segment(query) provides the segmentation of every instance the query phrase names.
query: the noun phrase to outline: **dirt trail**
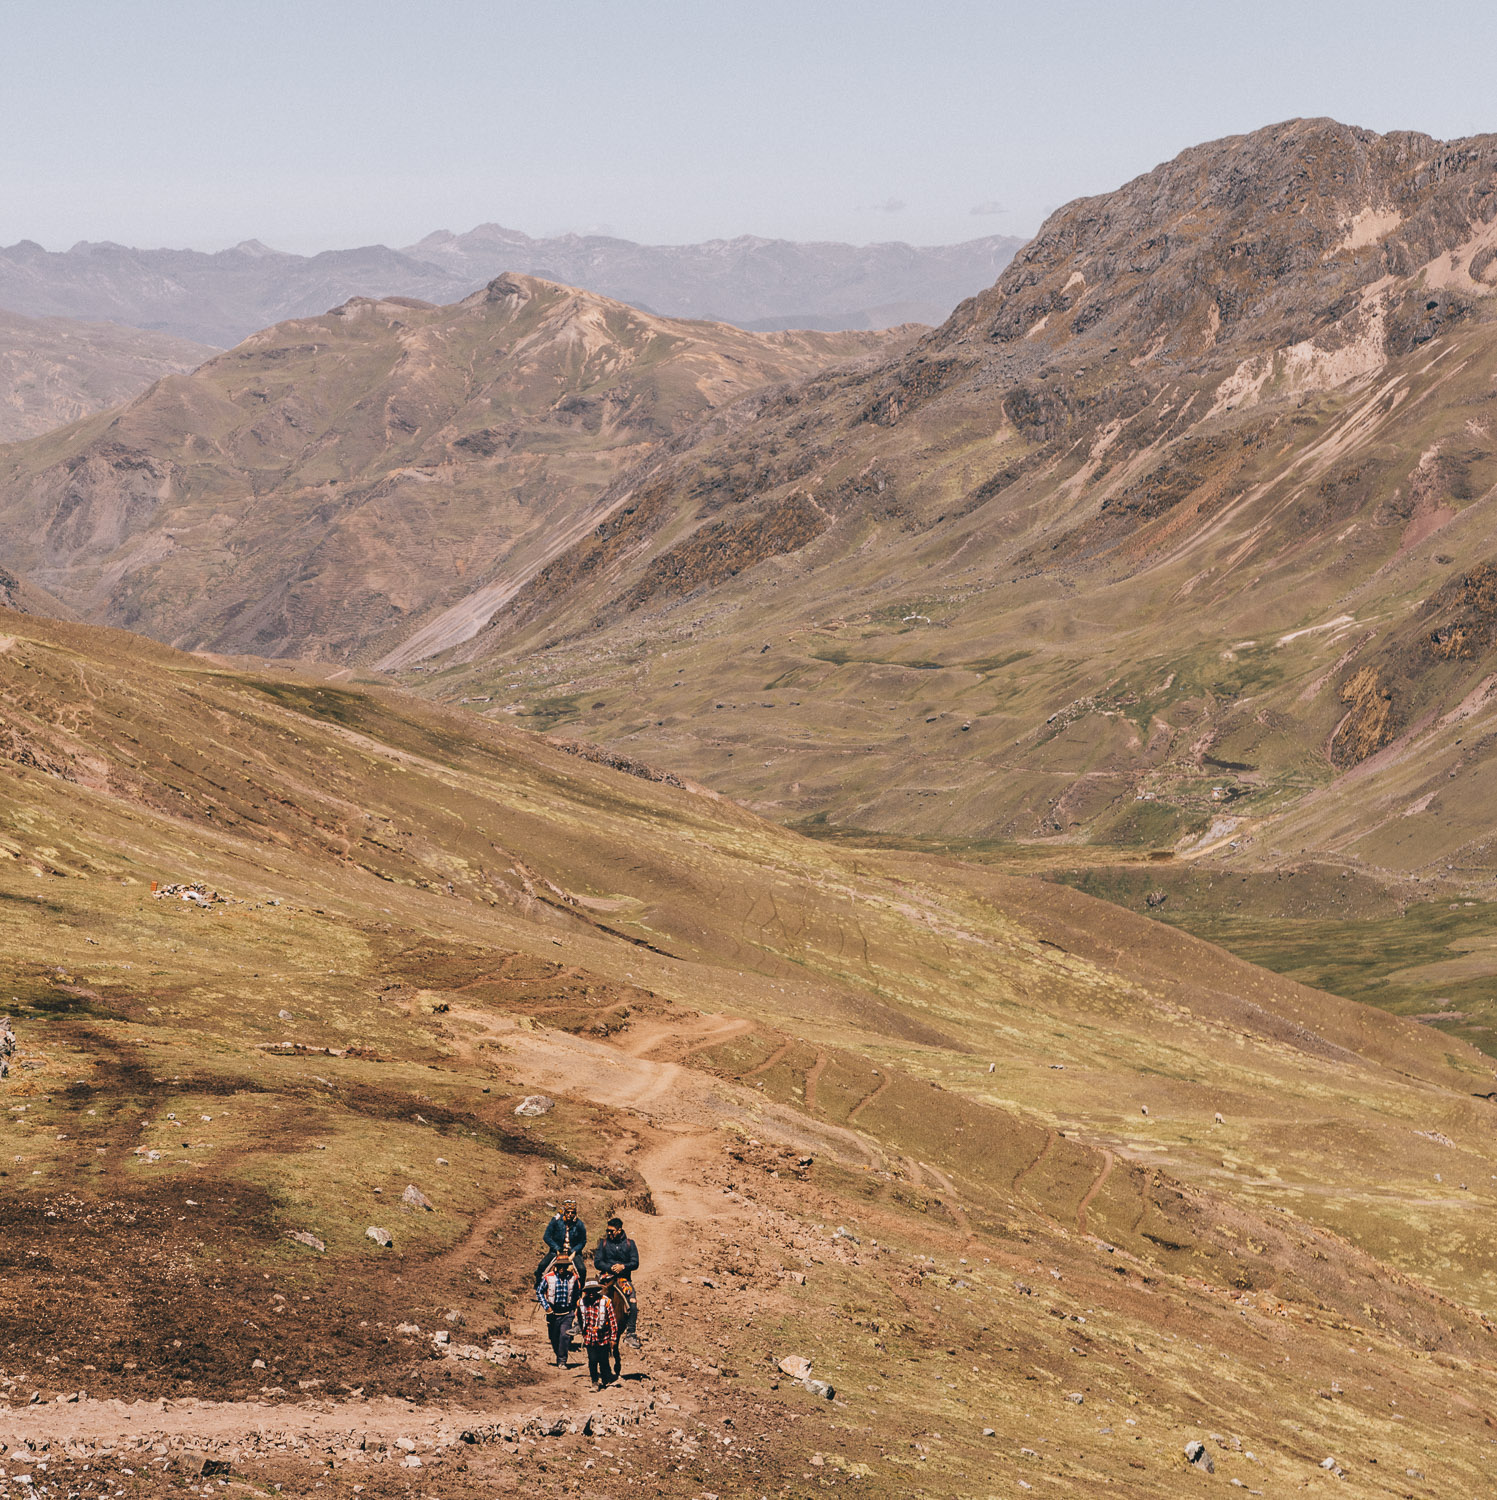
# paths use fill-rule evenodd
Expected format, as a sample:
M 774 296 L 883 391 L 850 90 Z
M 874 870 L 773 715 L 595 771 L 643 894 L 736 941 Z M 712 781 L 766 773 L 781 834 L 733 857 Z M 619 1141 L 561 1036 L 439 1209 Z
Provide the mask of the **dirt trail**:
M 1056 1142 L 1057 1136 L 1055 1130 L 1049 1130 L 1044 1145 L 1035 1160 L 1017 1174 L 1012 1185 L 1015 1192 L 1019 1189 L 1025 1178 L 1036 1170 L 1046 1159 Z
M 916 1166 L 927 1185 L 937 1188 L 943 1195 L 942 1202 L 959 1233 L 969 1242 L 976 1239 L 965 1212 L 958 1202 L 959 1190 L 945 1173 L 925 1162 L 915 1162 Z
M 861 1113 L 875 1102 L 889 1088 L 891 1080 L 886 1074 L 872 1091 L 857 1103 L 850 1112 L 848 1116 L 849 1122 L 853 1121 Z
M 818 1110 L 817 1091 L 820 1079 L 829 1063 L 829 1056 L 826 1052 L 818 1050 L 816 1058 L 806 1077 L 804 1091 L 805 1106 L 809 1113 Z
M 754 1029 L 741 1019 L 707 1014 L 641 1024 L 608 1043 L 554 1031 L 531 1031 L 479 1009 L 453 1007 L 452 1020 L 467 1024 L 458 1047 L 471 1053 L 479 1040 L 502 1040 L 503 1058 L 529 1090 L 584 1099 L 631 1115 L 627 1128 L 637 1142 L 630 1159 L 649 1189 L 657 1213 L 631 1215 L 629 1227 L 641 1251 L 642 1329 L 649 1341 L 643 1362 L 647 1369 L 672 1349 L 648 1328 L 649 1287 L 698 1264 L 704 1240 L 739 1238 L 757 1210 L 706 1180 L 721 1156 L 720 1124 L 733 1105 L 754 1111 L 756 1128 L 861 1158 L 872 1149 L 851 1131 L 805 1120 L 795 1111 L 768 1103 L 742 1087 L 649 1053 L 668 1050 L 681 1058 Z M 560 1372 L 547 1364 L 543 1322 L 533 1301 L 512 1309 L 512 1336 L 528 1352 L 536 1383 L 519 1392 L 495 1392 L 492 1406 L 425 1407 L 390 1397 L 297 1403 L 167 1401 L 131 1403 L 90 1399 L 0 1411 L 0 1440 L 88 1441 L 148 1432 L 164 1439 L 220 1444 L 300 1437 L 310 1443 L 432 1437 L 470 1427 L 519 1421 L 541 1409 L 624 1410 L 654 1396 L 694 1407 L 690 1390 L 673 1391 L 669 1377 L 658 1371 L 645 1382 L 627 1379 L 642 1361 L 625 1358 L 626 1381 L 598 1395 L 588 1389 L 583 1366 Z M 476 1217 L 463 1240 L 437 1263 L 450 1269 L 466 1267 L 485 1245 L 498 1207 Z M 540 1197 L 546 1192 L 540 1164 L 532 1163 L 520 1190 Z M 956 1196 L 950 1182 L 928 1168 L 946 1193 Z M 960 1229 L 968 1234 L 964 1216 L 952 1205 Z
M 742 1075 L 746 1078 L 755 1076 L 771 1069 L 788 1054 L 794 1044 L 793 1040 L 787 1040 L 778 1047 L 762 1062 Z
M 1077 1226 L 1083 1232 L 1087 1231 L 1086 1213 L 1088 1207 L 1104 1186 L 1115 1164 L 1115 1157 L 1113 1151 L 1103 1148 L 1104 1164 L 1101 1171 L 1080 1202 L 1077 1213 Z

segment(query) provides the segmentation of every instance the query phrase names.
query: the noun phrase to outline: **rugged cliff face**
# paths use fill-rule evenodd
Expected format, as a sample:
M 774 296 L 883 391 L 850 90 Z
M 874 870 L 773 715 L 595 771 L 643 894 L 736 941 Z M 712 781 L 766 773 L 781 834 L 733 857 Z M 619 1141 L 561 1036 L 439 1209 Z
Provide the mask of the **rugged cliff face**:
M 448 309 L 410 300 L 354 300 L 326 315 L 267 329 L 189 376 L 166 379 L 127 407 L 0 454 L 0 514 L 10 563 L 92 620 L 215 650 L 367 660 L 399 647 L 434 609 L 479 587 L 502 599 L 508 568 L 533 569 L 586 528 L 593 504 L 615 475 L 688 427 L 751 392 L 908 339 L 911 331 L 893 334 L 747 333 L 725 325 L 672 322 L 548 282 L 510 276 Z M 433 644 L 462 639 L 464 626 L 448 624 Z
M 1497 137 L 1444 144 L 1415 134 L 1382 136 L 1324 121 L 1298 121 L 1198 148 L 1113 192 L 1063 207 L 993 285 L 907 351 L 875 367 L 817 377 L 777 395 L 751 424 L 710 436 L 620 490 L 605 522 L 531 578 L 476 639 L 430 664 L 444 692 L 480 697 L 685 769 L 778 814 L 910 834 L 1178 846 L 1248 837 L 1310 789 L 1364 764 L 1433 763 L 1425 740 L 1496 666 L 1476 620 L 1497 474 L 1490 404 L 1497 361 L 1491 297 L 1497 273 Z M 1398 862 L 1457 864 L 1480 819 L 1461 818 L 1401 842 Z M 1367 858 L 1387 858 L 1402 791 L 1361 801 Z

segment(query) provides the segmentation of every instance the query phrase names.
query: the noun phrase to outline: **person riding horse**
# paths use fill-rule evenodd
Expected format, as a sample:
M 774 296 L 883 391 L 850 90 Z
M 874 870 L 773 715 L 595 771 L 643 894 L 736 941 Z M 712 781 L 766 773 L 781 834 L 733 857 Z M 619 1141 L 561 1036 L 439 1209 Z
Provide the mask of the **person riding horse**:
M 621 1334 L 635 1350 L 640 1347 L 636 1329 L 638 1313 L 637 1296 L 632 1279 L 639 1267 L 639 1254 L 635 1241 L 625 1235 L 622 1220 L 616 1216 L 608 1220 L 605 1234 L 593 1250 L 593 1262 L 604 1289 L 615 1302 L 619 1313 Z
M 568 1198 L 563 1200 L 560 1211 L 550 1219 L 543 1234 L 544 1254 L 535 1271 L 535 1284 L 538 1288 L 542 1278 L 555 1260 L 564 1254 L 570 1257 L 579 1273 L 585 1270 L 587 1233 L 584 1223 L 578 1218 L 576 1199 Z

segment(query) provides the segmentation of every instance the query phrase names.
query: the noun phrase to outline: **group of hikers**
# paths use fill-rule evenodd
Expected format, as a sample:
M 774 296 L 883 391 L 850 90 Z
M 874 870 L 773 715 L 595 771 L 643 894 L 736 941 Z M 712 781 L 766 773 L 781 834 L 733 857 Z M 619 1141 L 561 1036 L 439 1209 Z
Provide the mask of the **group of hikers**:
M 584 1280 L 587 1255 L 587 1229 L 578 1215 L 576 1200 L 568 1198 L 548 1223 L 543 1237 L 545 1250 L 535 1274 L 536 1297 L 546 1314 L 548 1334 L 557 1366 L 568 1369 L 574 1327 L 586 1351 L 592 1389 L 599 1390 L 621 1375 L 620 1340 L 626 1340 L 632 1348 L 640 1348 L 636 1330 L 638 1308 L 633 1278 L 639 1267 L 638 1247 L 625 1233 L 621 1218 L 612 1217 L 592 1253 L 596 1277 Z

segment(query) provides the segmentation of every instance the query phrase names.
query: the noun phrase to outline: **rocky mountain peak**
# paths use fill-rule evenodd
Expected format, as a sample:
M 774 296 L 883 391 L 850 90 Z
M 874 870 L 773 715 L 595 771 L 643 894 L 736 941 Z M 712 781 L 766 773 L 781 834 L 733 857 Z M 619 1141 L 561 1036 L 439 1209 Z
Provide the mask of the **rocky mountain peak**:
M 1296 120 L 1193 148 L 1111 193 L 1077 200 L 1051 216 L 990 290 L 960 308 L 944 331 L 950 341 L 994 347 L 1034 344 L 1045 358 L 1084 359 L 1117 349 L 1132 360 L 1168 364 L 1243 355 L 1317 340 L 1328 349 L 1365 335 L 1375 318 L 1382 341 L 1395 345 L 1419 338 L 1419 324 L 1465 316 L 1469 297 L 1489 292 L 1497 240 L 1497 136 L 1445 143 L 1410 131 L 1383 135 L 1324 119 Z M 1436 305 L 1402 307 L 1420 271 Z

